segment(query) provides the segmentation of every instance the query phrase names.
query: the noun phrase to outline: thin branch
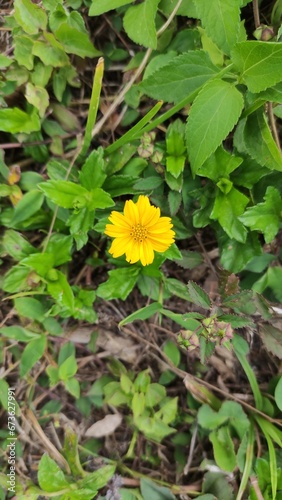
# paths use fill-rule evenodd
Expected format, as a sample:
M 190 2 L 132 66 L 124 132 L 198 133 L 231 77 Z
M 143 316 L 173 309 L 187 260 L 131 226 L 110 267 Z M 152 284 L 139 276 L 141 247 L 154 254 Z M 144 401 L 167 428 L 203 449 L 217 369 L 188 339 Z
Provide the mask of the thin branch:
M 272 102 L 269 102 L 268 105 L 268 115 L 271 129 L 273 137 L 275 141 L 277 146 L 281 153 L 281 148 L 278 131 L 277 130 L 275 117 L 273 111 L 273 106 Z
M 260 25 L 260 18 L 259 9 L 258 0 L 253 0 L 252 3 L 253 8 L 253 12 L 254 18 L 255 28 L 258 28 Z

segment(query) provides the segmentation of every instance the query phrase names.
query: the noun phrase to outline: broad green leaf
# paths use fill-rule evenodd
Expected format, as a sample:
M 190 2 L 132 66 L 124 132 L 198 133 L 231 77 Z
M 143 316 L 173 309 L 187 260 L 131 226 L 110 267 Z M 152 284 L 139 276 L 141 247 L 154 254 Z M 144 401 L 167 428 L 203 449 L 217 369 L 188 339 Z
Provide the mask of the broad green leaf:
M 14 7 L 15 11 L 14 16 L 17 22 L 27 34 L 37 34 L 39 30 L 45 30 L 47 26 L 47 16 L 44 10 L 30 0 L 14 0 Z
M 157 49 L 157 38 L 155 22 L 155 18 L 157 11 L 158 4 L 160 0 L 143 0 L 143 3 L 129 7 L 125 14 L 123 21 L 124 28 L 128 36 L 137 44 L 154 49 Z
M 150 191 L 156 187 L 160 186 L 163 182 L 162 178 L 155 176 L 138 179 L 138 177 L 127 175 L 117 175 L 106 178 L 103 188 L 113 197 L 120 196 L 126 194 L 132 194 L 138 191 L 144 192 L 146 190 L 150 189 Z M 151 180 L 151 186 L 149 189 L 149 185 Z M 141 186 L 138 184 L 141 183 Z
M 240 0 L 196 0 L 195 3 L 196 11 L 198 16 L 202 22 L 202 24 L 205 29 L 207 34 L 225 54 L 230 55 L 230 52 L 234 45 L 238 40 L 240 25 L 240 8 L 241 4 Z
M 97 295 L 105 300 L 111 300 L 115 298 L 119 298 L 125 300 L 134 287 L 138 278 L 141 269 L 134 267 L 129 267 L 123 268 L 116 269 L 109 271 L 109 279 L 105 282 L 100 285 L 97 290 Z
M 14 37 L 14 55 L 15 59 L 19 64 L 25 66 L 30 72 L 33 68 L 33 60 L 32 49 L 34 41 L 29 37 L 24 35 L 18 35 Z
M 88 239 L 88 231 L 93 227 L 94 223 L 94 217 L 95 213 L 94 211 L 90 211 L 86 208 L 83 208 L 77 213 L 74 211 L 71 215 L 68 220 L 68 225 L 70 228 L 70 234 L 74 237 L 76 244 L 77 250 L 79 250 L 87 243 Z
M 49 492 L 56 492 L 65 489 L 69 489 L 69 484 L 65 477 L 63 471 L 59 467 L 54 460 L 53 460 L 46 454 L 44 454 L 41 459 L 39 463 L 38 470 L 38 479 L 39 485 L 44 491 Z
M 40 130 L 40 126 L 41 128 L 39 117 L 35 109 L 29 114 L 16 107 L 14 108 L 10 108 L 0 109 L 0 131 L 9 132 L 14 134 L 20 132 L 29 134 L 31 132 Z
M 116 465 L 106 465 L 93 472 L 86 475 L 83 479 L 76 481 L 77 489 L 84 488 L 88 488 L 94 491 L 99 490 L 105 486 L 106 486 L 109 481 L 115 473 Z
M 92 151 L 84 164 L 81 169 L 80 176 L 80 181 L 83 187 L 89 190 L 100 187 L 102 186 L 107 176 L 104 171 L 103 148 L 98 148 L 100 149 Z
M 135 0 L 92 0 L 92 3 L 89 10 L 89 15 L 92 16 L 97 16 L 104 13 L 109 11 L 131 3 Z
M 38 212 L 42 205 L 44 200 L 44 196 L 38 189 L 27 192 L 22 198 L 16 206 L 14 212 L 11 222 L 14 226 L 26 220 L 34 214 Z
M 220 145 L 216 150 L 205 162 L 196 174 L 206 177 L 216 182 L 223 178 L 228 178 L 231 173 L 240 166 L 244 159 L 239 157 L 231 154 L 227 151 Z
M 262 251 L 257 235 L 253 233 L 249 233 L 245 243 L 241 243 L 233 239 L 226 238 L 226 236 L 220 238 L 221 257 L 220 260 L 222 267 L 232 272 L 237 273 L 243 270 L 248 263 L 256 256 L 261 255 Z
M 61 380 L 65 381 L 75 375 L 77 371 L 77 365 L 76 358 L 73 356 L 69 356 L 59 367 L 59 376 Z
M 142 82 L 139 86 L 145 93 L 151 97 L 158 99 L 162 99 L 168 102 L 178 102 L 185 97 L 198 89 L 208 81 L 212 77 L 216 75 L 219 71 L 217 67 L 213 65 L 207 53 L 200 50 L 193 50 L 180 55 L 172 59 L 169 64 L 160 68 Z
M 219 412 L 215 412 L 209 405 L 205 404 L 203 405 L 202 405 L 198 412 L 198 417 L 197 417 L 199 425 L 205 429 L 212 430 L 213 430 L 221 426 L 229 418 L 225 415 L 221 415 Z
M 169 339 L 169 340 L 166 341 L 163 347 L 163 350 L 165 354 L 175 366 L 179 366 L 179 365 L 181 358 L 180 351 L 179 349 L 173 341 Z
M 115 203 L 111 197 L 106 191 L 98 187 L 91 190 L 88 197 L 88 201 L 87 206 L 90 211 L 95 209 L 97 208 L 101 209 L 110 207 L 115 205 Z
M 45 277 L 49 270 L 53 268 L 54 264 L 54 257 L 52 254 L 44 253 L 36 253 L 30 255 L 21 260 L 21 265 L 29 267 L 35 270 L 40 276 Z
M 273 170 L 282 171 L 282 156 L 274 140 L 266 119 L 266 117 L 262 110 L 258 110 L 247 117 L 243 133 L 244 146 L 247 153 L 261 165 Z
M 58 233 L 53 234 L 49 240 L 48 245 L 46 249 L 46 253 L 53 254 L 54 258 L 54 265 L 55 267 L 63 264 L 71 260 L 71 252 L 73 244 L 73 239 L 71 236 Z
M 239 218 L 245 225 L 253 230 L 262 232 L 264 234 L 265 242 L 270 243 L 274 238 L 278 232 L 282 221 L 282 201 L 280 193 L 276 188 L 269 186 L 264 197 L 264 202 L 258 203 L 252 207 L 248 207 L 245 213 Z
M 144 412 L 145 408 L 145 397 L 144 393 L 141 393 L 135 392 L 133 396 L 131 404 L 131 408 L 133 413 L 134 419 L 143 414 L 142 413 Z
M 86 57 L 96 57 L 102 54 L 99 50 L 95 49 L 95 48 L 89 39 L 88 35 L 70 26 L 66 23 L 63 23 L 54 33 L 57 40 L 62 44 L 65 49 L 67 53 L 75 54 L 83 58 Z
M 153 407 L 158 405 L 166 396 L 166 389 L 161 385 L 157 383 L 151 383 L 153 384 L 149 384 L 145 394 L 145 403 L 146 407 L 148 407 L 153 408 Z
M 38 57 L 42 61 L 44 65 L 48 66 L 59 67 L 64 66 L 69 64 L 69 59 L 62 45 L 57 41 L 52 33 L 45 32 L 44 35 L 46 41 L 35 41 L 32 50 L 32 54 Z
M 167 170 L 173 177 L 177 178 L 180 176 L 184 169 L 185 161 L 186 160 L 185 156 L 181 156 L 177 157 L 173 156 L 167 156 L 166 161 L 166 166 Z
M 56 270 L 56 280 L 52 280 L 48 279 L 47 290 L 50 295 L 57 300 L 58 303 L 68 308 L 72 312 L 74 308 L 74 296 L 71 288 L 64 273 Z
M 157 302 L 155 302 L 138 310 L 131 314 L 125 318 L 119 323 L 119 327 L 123 326 L 132 322 L 136 320 L 145 320 L 149 318 L 154 315 L 162 309 L 162 305 Z
M 282 270 L 280 267 L 276 266 L 277 267 L 269 267 L 267 271 L 259 280 L 255 282 L 252 288 L 258 293 L 262 293 L 265 289 L 270 288 L 273 292 L 277 299 L 277 300 L 282 301 L 282 290 L 281 288 Z
M 4 278 L 3 284 L 2 286 L 5 291 L 12 293 L 16 293 L 20 291 L 25 289 L 29 289 L 40 281 L 40 278 L 34 273 L 32 273 L 30 269 L 20 265 L 16 265 L 11 268 L 6 274 Z
M 41 336 L 35 339 L 31 340 L 25 348 L 21 356 L 19 371 L 21 377 L 25 376 L 32 368 L 36 362 L 40 360 L 45 350 L 47 343 L 47 338 L 45 335 L 41 335 Z
M 232 472 L 236 466 L 236 457 L 234 449 L 234 445 L 230 435 L 229 427 L 224 426 L 210 433 L 209 438 L 213 445 L 214 455 L 217 465 L 222 469 L 228 472 Z
M 10 326 L 6 327 L 2 327 L 0 330 L 0 333 L 5 337 L 16 340 L 20 342 L 30 342 L 30 341 L 38 338 L 38 334 L 37 334 L 26 329 L 20 326 Z
M 49 104 L 49 95 L 46 89 L 42 87 L 33 85 L 29 81 L 26 86 L 26 89 L 25 96 L 28 102 L 34 106 L 38 111 L 41 118 L 43 118 L 46 110 Z
M 4 68 L 8 67 L 12 64 L 13 60 L 10 58 L 2 54 L 0 54 L 0 68 Z M 15 40 L 15 37 L 14 38 Z
M 36 253 L 36 249 L 18 232 L 13 230 L 8 230 L 4 232 L 3 241 L 3 246 L 6 252 L 12 257 L 16 260 L 20 260 L 25 257 L 26 257 L 32 253 Z
M 74 183 L 70 181 L 62 180 L 50 180 L 39 184 L 38 186 L 51 201 L 56 204 L 64 208 L 69 208 L 80 209 L 86 206 L 89 195 L 89 191 L 80 185 Z
M 140 487 L 142 495 L 142 498 L 146 499 L 155 500 L 176 500 L 176 498 L 174 494 L 167 487 L 161 486 L 158 484 L 147 478 L 142 478 L 140 482 Z
M 203 263 L 203 259 L 202 255 L 198 252 L 186 250 L 182 250 L 181 253 L 182 257 L 181 261 L 180 259 L 175 259 L 175 262 L 181 267 L 185 269 L 192 269 L 198 266 Z
M 202 288 L 192 281 L 188 281 L 188 290 L 190 297 L 190 299 L 194 304 L 204 308 L 205 309 L 210 309 L 211 305 L 210 299 L 206 293 Z
M 22 297 L 14 299 L 14 306 L 18 314 L 26 318 L 32 319 L 36 321 L 42 322 L 44 319 L 45 308 L 40 301 L 31 297 Z
M 177 417 L 178 405 L 178 397 L 173 397 L 175 398 L 166 398 L 160 402 L 160 410 L 158 410 L 155 414 L 156 419 L 161 419 L 163 423 L 168 424 L 172 423 L 176 418 Z
M 282 53 L 282 48 L 281 43 L 254 41 L 244 41 L 236 44 L 232 52 L 232 61 L 241 74 L 242 81 L 246 84 L 250 91 L 255 93 L 260 92 L 282 81 L 282 67 L 281 63 Z
M 214 152 L 232 129 L 237 122 L 241 113 L 243 106 L 243 97 L 233 84 L 220 80 L 213 80 L 205 85 L 196 98 L 191 108 L 186 129 L 186 135 L 188 151 L 188 155 L 190 159 L 192 172 L 195 175 L 208 157 Z
M 246 206 L 249 202 L 249 198 L 233 187 L 227 194 L 224 193 L 219 190 L 217 191 L 214 207 L 210 216 L 213 219 L 217 220 L 223 228 L 229 237 L 243 243 L 246 241 L 247 231 L 242 222 L 239 220 L 239 216 L 243 213 Z
M 281 376 L 276 386 L 274 395 L 276 404 L 278 404 L 277 405 L 281 412 L 282 410 L 282 378 Z

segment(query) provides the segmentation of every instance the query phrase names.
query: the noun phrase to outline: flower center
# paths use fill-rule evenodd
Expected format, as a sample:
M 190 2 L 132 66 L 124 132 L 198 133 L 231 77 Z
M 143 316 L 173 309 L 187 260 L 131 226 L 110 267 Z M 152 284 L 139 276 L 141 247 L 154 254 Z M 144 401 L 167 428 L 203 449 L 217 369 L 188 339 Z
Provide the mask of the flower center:
M 144 241 L 143 240 L 147 238 L 147 229 L 143 226 L 141 224 L 137 224 L 137 225 L 131 227 L 131 231 L 130 234 L 134 239 L 140 243 Z

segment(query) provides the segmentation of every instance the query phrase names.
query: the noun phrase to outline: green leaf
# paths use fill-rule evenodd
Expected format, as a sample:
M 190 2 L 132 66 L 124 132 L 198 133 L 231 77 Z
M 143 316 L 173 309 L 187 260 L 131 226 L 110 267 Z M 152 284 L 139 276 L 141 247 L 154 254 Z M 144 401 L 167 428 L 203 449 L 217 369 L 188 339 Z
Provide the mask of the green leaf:
M 74 398 L 78 399 L 80 396 L 80 385 L 77 379 L 73 377 L 68 379 L 64 382 L 64 383 L 67 390 Z
M 136 418 L 141 415 L 144 411 L 145 407 L 145 397 L 144 393 L 140 392 L 142 393 L 135 392 L 133 396 L 131 404 L 131 408 L 133 413 L 134 418 Z
M 198 412 L 198 421 L 199 425 L 205 429 L 212 430 L 213 430 L 219 427 L 225 422 L 229 419 L 226 415 L 222 415 L 218 412 L 214 411 L 209 405 L 205 404 L 203 405 L 202 405 Z
M 45 12 L 39 6 L 35 4 L 30 0 L 14 0 L 14 7 L 15 11 L 14 16 L 17 22 L 27 34 L 37 34 L 39 30 L 45 30 L 47 26 L 47 16 Z
M 220 241 L 221 253 L 221 258 L 220 260 L 223 267 L 231 272 L 237 273 L 243 270 L 246 265 L 256 256 L 261 255 L 262 251 L 260 244 L 258 240 L 257 234 L 253 233 L 249 233 L 245 243 L 241 243 L 233 239 L 230 239 L 225 237 L 221 237 Z
M 45 66 L 61 67 L 69 64 L 69 59 L 62 45 L 57 41 L 52 33 L 45 32 L 44 37 L 46 41 L 36 41 L 33 46 L 32 53 L 33 55 L 38 57 L 42 61 Z
M 236 44 L 232 52 L 232 61 L 241 74 L 242 81 L 246 84 L 250 91 L 255 93 L 260 92 L 276 84 L 282 80 L 282 67 L 281 63 L 282 51 L 281 43 L 254 41 L 244 41 Z
M 13 133 L 28 133 L 40 130 L 40 121 L 37 113 L 35 109 L 29 114 L 16 107 L 14 108 L 10 108 L 0 109 L 0 131 L 8 132 Z
M 256 204 L 255 206 L 247 208 L 246 212 L 238 218 L 243 222 L 245 226 L 249 227 L 253 230 L 263 232 L 266 243 L 271 243 L 278 232 L 282 221 L 282 201 L 281 196 L 278 190 L 272 186 L 269 186 L 264 197 L 264 202 Z
M 70 228 L 70 233 L 74 238 L 76 242 L 77 250 L 79 250 L 87 243 L 88 239 L 88 231 L 93 227 L 94 221 L 94 217 L 95 213 L 94 211 L 90 211 L 86 208 L 82 208 L 78 213 L 74 212 L 71 215 L 68 220 L 68 225 Z
M 182 259 L 175 259 L 175 262 L 181 267 L 185 269 L 192 269 L 198 266 L 203 263 L 203 256 L 198 252 L 191 251 L 187 250 L 183 250 L 182 252 L 181 250 Z
M 104 171 L 103 149 L 100 148 L 91 152 L 86 161 L 82 167 L 80 174 L 80 181 L 83 187 L 89 190 L 94 188 L 98 188 L 102 186 L 107 176 Z
M 33 60 L 32 49 L 34 41 L 29 37 L 24 35 L 18 35 L 14 37 L 14 55 L 15 59 L 19 64 L 25 66 L 30 72 L 33 68 Z
M 188 291 L 190 295 L 190 299 L 194 304 L 204 308 L 205 309 L 210 309 L 211 305 L 211 304 L 210 300 L 208 296 L 201 287 L 200 287 L 195 283 L 193 281 L 189 281 L 188 284 Z
M 169 340 L 166 341 L 163 347 L 163 350 L 165 354 L 175 366 L 179 366 L 181 358 L 181 357 L 179 349 L 173 341 L 169 339 Z
M 83 58 L 86 57 L 96 57 L 102 54 L 99 50 L 95 49 L 95 48 L 89 39 L 88 35 L 73 27 L 68 25 L 67 23 L 63 23 L 54 33 L 56 38 L 64 47 L 66 52 L 77 55 Z
M 217 465 L 222 469 L 228 472 L 232 472 L 236 466 L 236 456 L 234 450 L 234 445 L 231 438 L 229 430 L 227 426 L 223 426 L 217 430 L 210 432 L 209 438 L 213 445 L 214 455 Z
M 7 327 L 3 327 L 0 329 L 0 333 L 5 337 L 16 340 L 20 342 L 29 342 L 34 339 L 38 339 L 38 334 L 37 334 L 26 329 L 20 326 L 11 326 Z
M 38 111 L 41 118 L 43 118 L 45 114 L 45 112 L 49 104 L 49 95 L 46 89 L 42 87 L 33 85 L 29 81 L 26 86 L 26 89 L 25 96 L 28 102 L 34 106 Z
M 146 499 L 155 500 L 176 500 L 176 498 L 171 492 L 168 488 L 159 485 L 147 478 L 141 478 L 140 484 L 141 494 L 142 494 L 142 498 Z
M 148 385 L 145 396 L 145 403 L 146 407 L 153 408 L 153 407 L 158 405 L 166 396 L 166 392 L 165 388 L 161 385 L 157 383 L 153 383 Z
M 197 173 L 198 175 L 206 177 L 216 182 L 222 179 L 228 179 L 230 174 L 240 166 L 243 162 L 243 158 L 238 157 L 231 154 L 227 151 L 220 145 L 216 150 L 204 163 Z
M 240 24 L 240 2 L 232 0 L 211 0 L 208 2 L 205 0 L 196 0 L 195 5 L 197 14 L 201 21 L 208 35 L 225 54 L 230 55 L 230 52 L 234 45 L 238 40 Z
M 123 326 L 132 322 L 136 320 L 141 320 L 143 321 L 149 318 L 154 315 L 162 309 L 162 305 L 157 302 L 155 302 L 138 310 L 131 314 L 125 318 L 120 322 L 119 323 L 119 327 Z
M 3 240 L 3 246 L 6 252 L 12 257 L 16 260 L 20 260 L 32 253 L 36 252 L 35 246 L 34 248 L 20 233 L 13 230 L 8 230 L 4 233 Z
M 106 465 L 91 473 L 87 474 L 87 476 L 82 479 L 77 481 L 76 484 L 78 489 L 83 488 L 89 488 L 95 492 L 106 486 L 109 481 L 112 477 L 115 472 L 116 466 L 114 465 Z
M 172 59 L 168 65 L 164 66 L 157 70 L 150 76 L 144 80 L 139 86 L 145 93 L 151 97 L 164 100 L 168 102 L 178 102 L 194 91 L 198 89 L 207 82 L 210 78 L 218 73 L 218 69 L 211 61 L 207 53 L 200 50 L 193 50 L 180 55 Z
M 73 239 L 71 236 L 58 233 L 52 235 L 49 241 L 46 249 L 46 253 L 53 254 L 54 258 L 54 266 L 58 266 L 63 264 L 71 260 L 71 252 L 73 245 Z
M 38 212 L 42 205 L 44 200 L 44 196 L 39 190 L 35 189 L 35 190 L 30 191 L 23 196 L 14 209 L 13 218 L 12 216 L 11 224 L 16 225 L 26 220 L 34 214 Z
M 41 322 L 44 320 L 45 309 L 41 302 L 31 297 L 22 297 L 14 299 L 14 306 L 17 312 L 20 316 Z
M 39 361 L 43 355 L 47 344 L 47 338 L 44 334 L 38 337 L 38 338 L 31 340 L 25 348 L 21 356 L 20 365 L 19 369 L 20 377 L 23 377 L 30 371 L 37 361 Z
M 220 80 L 212 80 L 205 85 L 196 98 L 191 108 L 186 129 L 186 135 L 188 151 L 188 155 L 190 159 L 192 172 L 195 175 L 208 157 L 214 152 L 232 129 L 237 122 L 243 107 L 243 97 L 233 84 Z
M 62 180 L 50 180 L 39 184 L 38 186 L 51 201 L 56 204 L 64 208 L 82 208 L 86 206 L 89 196 L 89 191 L 80 185 L 70 181 Z
M 25 258 L 21 260 L 21 265 L 29 267 L 35 270 L 39 275 L 40 276 L 45 277 L 46 274 L 53 268 L 54 264 L 54 256 L 50 254 L 44 253 L 35 253 L 37 254 L 32 254 Z
M 4 278 L 3 285 L 2 284 L 3 290 L 11 293 L 15 293 L 25 289 L 30 289 L 33 285 L 37 284 L 41 280 L 37 276 L 33 276 L 29 268 L 26 268 L 20 265 L 16 265 L 11 268 L 6 274 Z
M 115 298 L 119 298 L 125 300 L 134 287 L 138 278 L 141 269 L 134 267 L 128 267 L 126 268 L 121 268 L 109 271 L 109 279 L 104 283 L 99 286 L 97 290 L 97 295 L 105 300 L 111 300 Z
M 232 187 L 231 191 L 225 194 L 218 190 L 212 212 L 210 216 L 213 219 L 217 220 L 223 228 L 229 237 L 243 243 L 246 241 L 247 231 L 238 217 L 243 213 L 245 208 L 249 201 L 248 197 L 244 195 L 236 189 Z
M 4 68 L 8 67 L 12 64 L 13 60 L 10 58 L 2 54 L 0 54 L 0 68 Z M 14 39 L 15 41 L 15 36 Z M 32 69 L 31 67 L 30 69 Z
M 71 288 L 64 273 L 56 270 L 56 280 L 48 280 L 47 285 L 47 290 L 50 294 L 58 303 L 67 307 L 72 312 L 74 308 L 74 296 Z
M 274 140 L 268 125 L 266 117 L 262 110 L 258 110 L 247 117 L 243 133 L 244 143 L 243 147 L 247 153 L 261 165 L 273 170 L 282 171 L 282 156 Z
M 263 293 L 264 290 L 268 288 L 272 289 L 273 293 L 280 302 L 282 299 L 281 283 L 282 273 L 282 269 L 277 266 L 275 267 L 269 267 L 267 271 L 259 280 L 255 282 L 252 288 L 259 293 Z
M 54 460 L 53 460 L 46 454 L 44 454 L 41 459 L 39 463 L 38 470 L 38 481 L 40 486 L 44 491 L 49 492 L 56 492 L 66 488 L 69 489 L 69 484 L 65 477 L 64 473 L 59 467 Z
M 89 10 L 89 15 L 92 16 L 97 16 L 104 13 L 109 11 L 115 9 L 133 2 L 135 0 L 93 0 Z
M 157 38 L 155 22 L 155 18 L 157 11 L 158 4 L 160 0 L 145 0 L 140 4 L 129 7 L 125 14 L 123 21 L 124 28 L 128 36 L 137 44 L 154 49 L 157 49 Z M 142 18 L 142 23 L 139 22 Z
M 282 410 L 282 378 L 281 376 L 276 386 L 274 395 L 276 404 L 278 404 L 277 405 L 281 412 Z
M 59 370 L 59 376 L 61 380 L 65 381 L 70 378 L 74 376 L 76 373 L 78 368 L 75 356 L 72 355 L 65 359 L 61 365 L 60 363 Z
M 115 205 L 115 203 L 111 197 L 106 191 L 98 187 L 91 190 L 89 195 L 88 197 L 88 201 L 87 206 L 90 211 L 95 209 L 97 208 L 101 209 L 110 207 Z

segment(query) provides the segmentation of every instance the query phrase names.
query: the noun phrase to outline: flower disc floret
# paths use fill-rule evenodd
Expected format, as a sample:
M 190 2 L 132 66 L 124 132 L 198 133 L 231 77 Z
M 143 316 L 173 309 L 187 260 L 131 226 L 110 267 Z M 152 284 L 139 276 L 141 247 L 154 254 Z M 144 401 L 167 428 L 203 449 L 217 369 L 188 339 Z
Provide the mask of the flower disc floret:
M 127 261 L 133 264 L 140 260 L 143 266 L 153 263 L 154 257 L 154 252 L 163 252 L 167 250 L 174 241 L 175 232 L 172 229 L 173 226 L 170 217 L 161 217 L 160 209 L 151 205 L 148 196 L 140 195 L 136 204 L 131 200 L 126 200 L 123 214 L 113 211 L 109 217 L 110 224 L 106 224 L 105 234 L 114 238 L 109 251 L 115 258 L 125 254 Z

